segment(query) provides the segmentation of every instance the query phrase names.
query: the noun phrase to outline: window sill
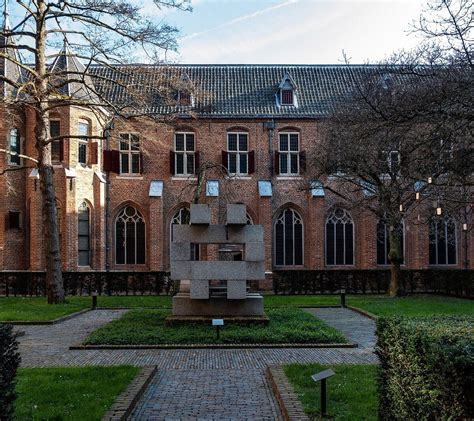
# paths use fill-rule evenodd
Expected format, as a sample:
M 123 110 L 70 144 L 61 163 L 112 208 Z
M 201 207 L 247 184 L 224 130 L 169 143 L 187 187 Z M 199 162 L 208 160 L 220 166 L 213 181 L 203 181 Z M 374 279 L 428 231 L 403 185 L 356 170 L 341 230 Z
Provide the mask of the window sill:
M 143 180 L 143 176 L 139 175 L 119 175 L 121 174 L 117 175 L 116 179 L 133 180 Z
M 171 177 L 172 182 L 173 181 L 196 181 L 197 179 L 198 178 L 193 175 L 175 175 Z
M 230 174 L 230 175 L 226 177 L 226 179 L 243 180 L 251 180 L 252 178 L 252 177 L 248 175 L 244 175 Z
M 277 176 L 276 179 L 277 181 L 282 180 L 299 180 L 303 179 L 303 177 L 299 175 L 283 175 L 281 176 Z

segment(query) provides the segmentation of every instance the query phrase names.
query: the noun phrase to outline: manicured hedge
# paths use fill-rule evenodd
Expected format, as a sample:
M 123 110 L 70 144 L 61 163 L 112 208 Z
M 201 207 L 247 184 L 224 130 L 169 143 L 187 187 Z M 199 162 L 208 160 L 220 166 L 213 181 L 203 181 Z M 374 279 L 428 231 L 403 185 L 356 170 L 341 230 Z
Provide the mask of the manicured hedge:
M 321 294 L 338 292 L 343 287 L 347 293 L 387 293 L 390 280 L 390 269 L 349 269 L 345 270 L 278 270 L 273 272 L 273 289 L 276 294 Z M 408 293 L 434 293 L 462 297 L 474 297 L 474 270 L 450 269 L 424 269 L 420 270 L 404 269 L 401 273 L 401 281 L 404 288 Z
M 63 272 L 64 286 L 67 295 L 90 295 L 92 291 L 97 291 L 101 295 L 150 295 L 173 294 L 174 290 L 174 283 L 170 280 L 167 272 Z M 11 296 L 44 296 L 46 293 L 45 282 L 45 272 L 40 272 L 16 271 L 14 272 L 0 272 L 0 295 Z
M 379 417 L 383 420 L 425 420 L 470 419 L 474 418 L 474 338 L 474 317 L 441 317 L 406 319 L 398 318 L 380 318 L 377 323 L 377 333 L 378 339 L 376 351 L 380 361 L 378 384 L 379 394 Z
M 17 369 L 20 362 L 20 358 L 17 349 L 17 343 L 11 326 L 2 324 L 0 324 L 0 420 L 5 421 L 12 419 L 13 413 L 13 403 L 16 397 L 15 392 L 15 378 Z

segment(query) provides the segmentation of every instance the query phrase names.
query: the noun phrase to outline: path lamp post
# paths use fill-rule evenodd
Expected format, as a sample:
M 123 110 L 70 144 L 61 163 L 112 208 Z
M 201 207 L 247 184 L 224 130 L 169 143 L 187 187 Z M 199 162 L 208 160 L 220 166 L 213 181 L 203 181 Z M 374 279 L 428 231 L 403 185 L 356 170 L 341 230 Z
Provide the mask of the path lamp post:
M 321 417 L 327 415 L 327 397 L 326 382 L 327 378 L 331 377 L 336 374 L 332 369 L 329 369 L 313 375 L 311 377 L 314 382 L 321 382 L 320 389 L 320 397 L 321 409 L 320 408 Z
M 340 291 L 341 305 L 341 307 L 345 308 L 346 306 L 346 290 L 342 288 Z
M 98 294 L 96 290 L 95 289 L 92 293 L 92 308 L 94 311 L 97 307 L 97 298 Z

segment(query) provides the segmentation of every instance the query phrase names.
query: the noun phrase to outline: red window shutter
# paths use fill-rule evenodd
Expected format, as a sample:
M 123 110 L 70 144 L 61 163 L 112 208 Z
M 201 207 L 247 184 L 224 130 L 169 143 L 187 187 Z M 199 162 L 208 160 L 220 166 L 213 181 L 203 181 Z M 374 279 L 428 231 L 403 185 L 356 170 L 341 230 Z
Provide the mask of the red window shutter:
M 249 174 L 253 174 L 255 171 L 255 151 L 253 150 L 249 152 L 248 157 L 248 172 Z
M 144 173 L 144 159 L 143 154 L 141 151 L 139 154 L 139 160 L 140 172 L 141 174 Z
M 108 172 L 119 173 L 120 171 L 120 152 L 117 150 L 104 150 L 103 153 L 103 167 L 104 171 Z
M 89 146 L 89 162 L 91 165 L 98 164 L 98 142 L 91 142 Z
M 280 173 L 280 169 L 279 152 L 275 152 L 274 157 L 274 174 L 277 175 Z
M 196 151 L 194 155 L 195 162 L 194 173 L 197 174 L 199 170 L 200 162 L 200 155 L 199 151 Z
M 286 89 L 282 90 L 282 104 L 285 105 L 292 105 L 293 103 L 293 91 L 289 89 Z
M 65 144 L 64 139 L 61 139 L 58 141 L 59 145 L 59 161 L 63 161 L 65 156 Z
M 304 174 L 306 171 L 306 153 L 305 151 L 301 151 L 299 155 L 299 170 L 300 174 Z
M 169 156 L 170 173 L 172 176 L 175 175 L 175 155 L 174 151 L 171 150 Z
M 223 151 L 221 152 L 222 156 L 222 164 L 227 170 L 228 168 L 228 153 L 227 151 Z

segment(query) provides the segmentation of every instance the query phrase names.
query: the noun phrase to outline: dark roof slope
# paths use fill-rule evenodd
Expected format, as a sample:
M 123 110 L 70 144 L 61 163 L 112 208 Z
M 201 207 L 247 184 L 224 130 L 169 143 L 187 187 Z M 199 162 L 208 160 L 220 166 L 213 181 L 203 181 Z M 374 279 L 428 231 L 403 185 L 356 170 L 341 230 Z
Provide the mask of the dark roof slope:
M 152 90 L 157 87 L 172 74 L 178 76 L 187 75 L 190 81 L 198 92 L 194 106 L 199 115 L 219 118 L 223 117 L 302 118 L 313 118 L 327 115 L 334 100 L 350 91 L 354 80 L 372 66 L 322 65 L 188 65 L 158 66 L 128 65 L 130 66 L 112 67 L 95 66 L 91 68 L 91 75 L 97 90 L 113 103 L 122 106 L 132 101 L 127 91 L 131 85 L 141 86 L 137 81 L 140 77 L 145 83 L 144 89 Z M 298 106 L 278 106 L 276 100 L 279 85 L 287 73 L 296 85 Z M 141 112 L 157 114 L 171 114 L 177 107 L 163 101 L 160 95 L 150 96 L 146 104 L 139 107 Z M 111 83 L 115 79 L 120 83 Z

